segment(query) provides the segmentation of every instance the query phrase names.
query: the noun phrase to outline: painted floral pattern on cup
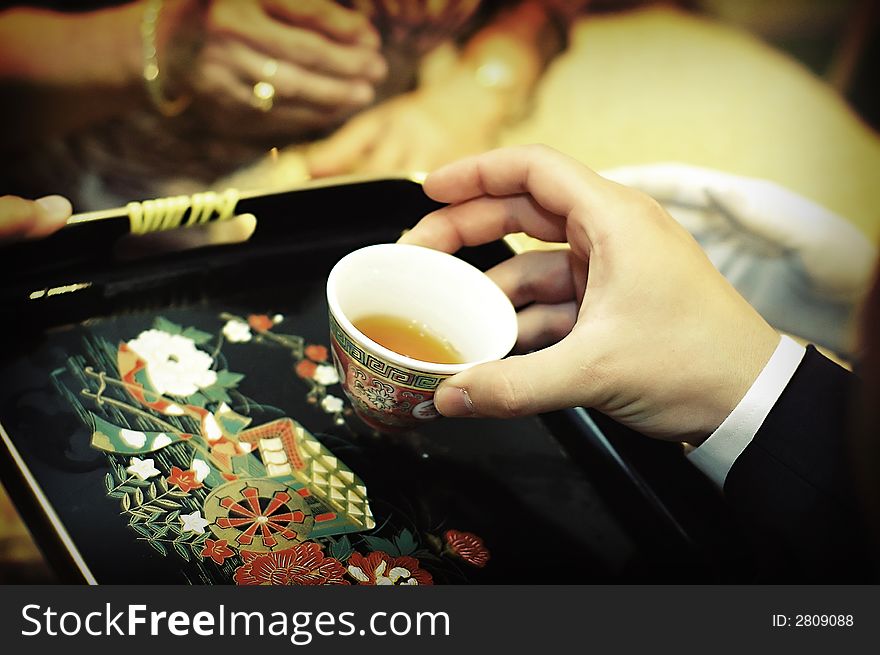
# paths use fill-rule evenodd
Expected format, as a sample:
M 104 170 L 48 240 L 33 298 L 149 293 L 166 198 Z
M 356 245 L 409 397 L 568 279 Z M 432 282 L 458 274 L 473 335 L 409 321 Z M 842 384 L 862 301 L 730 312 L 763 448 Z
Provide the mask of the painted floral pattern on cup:
M 401 368 L 381 360 L 359 347 L 331 316 L 331 347 L 335 364 L 344 390 L 357 414 L 369 425 L 378 429 L 403 429 L 415 427 L 424 420 L 429 420 L 439 416 L 433 405 L 434 391 L 444 377 Z

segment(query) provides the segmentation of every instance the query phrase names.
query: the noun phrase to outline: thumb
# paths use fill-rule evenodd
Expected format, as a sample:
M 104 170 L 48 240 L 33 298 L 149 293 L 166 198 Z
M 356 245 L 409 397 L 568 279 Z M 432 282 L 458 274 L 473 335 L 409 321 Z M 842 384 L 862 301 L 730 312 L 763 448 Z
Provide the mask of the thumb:
M 49 196 L 33 201 L 14 196 L 2 196 L 0 200 L 0 240 L 16 240 L 22 238 L 36 238 L 45 236 L 62 227 L 71 213 L 71 205 L 66 199 L 60 196 Z
M 72 209 L 70 201 L 60 195 L 50 195 L 34 201 L 36 219 L 27 234 L 29 238 L 46 236 L 60 229 L 71 215 Z
M 588 367 L 579 364 L 574 340 L 569 337 L 552 346 L 526 355 L 512 357 L 476 366 L 451 377 L 440 385 L 433 400 L 440 414 L 449 417 L 475 416 L 504 418 L 528 415 L 589 403 L 592 375 Z

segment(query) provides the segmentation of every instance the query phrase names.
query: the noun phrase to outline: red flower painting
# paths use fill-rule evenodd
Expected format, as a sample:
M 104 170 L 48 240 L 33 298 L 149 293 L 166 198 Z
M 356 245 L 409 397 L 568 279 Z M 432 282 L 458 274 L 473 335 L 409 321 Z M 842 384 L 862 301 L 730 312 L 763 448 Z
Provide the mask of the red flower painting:
M 274 321 L 269 316 L 261 314 L 260 315 L 252 314 L 248 316 L 247 320 L 250 327 L 259 332 L 263 332 L 267 331 L 273 327 Z
M 349 575 L 361 585 L 383 586 L 388 585 L 433 585 L 433 579 L 429 572 L 421 568 L 418 560 L 412 557 L 406 556 L 393 558 L 382 551 L 375 551 L 365 557 L 359 553 L 355 552 L 349 558 L 347 568 Z
M 196 472 L 192 470 L 185 471 L 173 465 L 171 471 L 171 475 L 167 478 L 167 482 L 184 492 L 188 492 L 193 489 L 197 489 L 203 486 L 196 478 Z
M 220 540 L 206 539 L 204 548 L 201 552 L 202 557 L 210 558 L 218 565 L 222 565 L 225 559 L 234 555 L 234 551 L 229 548 L 226 540 Z
M 323 362 L 327 360 L 329 354 L 327 348 L 322 345 L 309 345 L 304 350 L 304 354 L 310 359 L 316 362 Z
M 304 542 L 285 550 L 273 552 L 259 552 L 241 551 L 245 563 L 235 571 L 234 578 L 237 585 L 345 585 L 351 584 L 344 579 L 345 571 L 343 564 L 334 558 L 324 556 L 319 545 L 313 542 Z
M 451 554 L 472 565 L 479 568 L 485 567 L 491 557 L 488 549 L 484 544 L 481 538 L 471 533 L 451 529 L 446 531 L 444 535 L 447 545 L 447 549 Z
M 296 366 L 296 373 L 301 377 L 307 379 L 312 379 L 317 371 L 317 365 L 312 361 L 303 359 Z

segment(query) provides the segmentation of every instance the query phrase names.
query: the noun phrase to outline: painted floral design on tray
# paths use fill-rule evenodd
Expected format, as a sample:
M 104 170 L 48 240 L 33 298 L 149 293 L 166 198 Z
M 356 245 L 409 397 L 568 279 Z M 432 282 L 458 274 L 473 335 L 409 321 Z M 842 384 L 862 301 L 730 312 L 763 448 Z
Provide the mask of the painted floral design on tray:
M 375 551 L 364 557 L 359 553 L 353 553 L 348 561 L 347 572 L 362 585 L 384 586 L 399 585 L 433 585 L 433 580 L 431 574 L 420 567 L 420 562 L 416 558 L 406 556 L 393 558 L 381 551 Z
M 444 533 L 445 546 L 443 548 L 443 552 L 459 559 L 477 568 L 483 568 L 489 563 L 490 553 L 480 537 L 472 533 L 451 529 Z
M 106 495 L 119 504 L 119 512 L 136 538 L 162 556 L 179 558 L 190 583 L 233 582 L 237 584 L 432 584 L 434 577 L 428 568 L 463 578 L 459 564 L 480 569 L 489 561 L 488 551 L 476 535 L 448 529 L 442 538 L 393 526 L 390 516 L 377 528 L 364 483 L 299 422 L 286 416 L 254 426 L 252 414 L 264 407 L 238 389 L 246 377 L 227 368 L 222 345 L 280 347 L 291 353 L 295 375 L 304 382 L 306 401 L 341 424 L 352 411 L 340 397 L 327 390 L 340 382 L 325 347 L 275 329 L 285 318 L 254 313 L 244 318 L 223 312 L 217 335 L 157 317 L 151 326 L 116 344 L 96 335 L 86 339 L 84 354 L 68 358 L 67 367 L 52 374 L 57 387 L 92 431 L 91 446 L 106 453 L 109 471 L 104 477 Z M 54 377 L 64 371 L 82 385 L 74 391 Z
M 335 422 L 341 425 L 345 422 L 346 407 L 342 398 L 328 393 L 327 388 L 338 384 L 340 380 L 335 367 L 329 363 L 329 352 L 326 346 L 318 344 L 306 344 L 303 338 L 299 336 L 279 333 L 273 329 L 284 320 L 283 316 L 277 314 L 271 318 L 265 314 L 251 314 L 246 319 L 229 313 L 223 313 L 219 316 L 226 322 L 222 329 L 222 334 L 230 343 L 262 343 L 287 349 L 295 361 L 294 368 L 296 374 L 310 386 L 307 396 L 307 401 L 318 406 L 325 412 L 334 415 Z
M 481 539 L 471 533 L 448 529 L 442 540 L 428 533 L 425 544 L 421 542 L 418 535 L 405 528 L 388 539 L 373 534 L 347 535 L 337 539 L 330 538 L 298 544 L 289 549 L 265 554 L 244 552 L 244 565 L 235 570 L 234 581 L 240 585 L 313 585 L 317 584 L 391 586 L 434 585 L 434 577 L 428 569 L 442 570 L 445 575 L 457 570 L 454 559 L 479 569 L 487 564 L 490 556 Z M 470 548 L 476 546 L 476 556 L 461 555 L 458 550 L 463 538 Z
M 305 542 L 286 550 L 266 553 L 243 552 L 244 564 L 235 571 L 234 581 L 239 585 L 349 585 L 348 581 L 344 579 L 345 569 L 339 561 L 331 557 L 325 557 L 319 544 L 312 542 Z

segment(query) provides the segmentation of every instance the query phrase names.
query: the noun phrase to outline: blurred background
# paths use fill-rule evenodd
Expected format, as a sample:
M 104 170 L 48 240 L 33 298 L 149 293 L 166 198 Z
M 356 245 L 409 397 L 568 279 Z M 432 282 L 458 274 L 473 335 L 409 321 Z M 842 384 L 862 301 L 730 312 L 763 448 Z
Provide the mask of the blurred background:
M 878 3 L 874 0 L 778 0 L 771 2 L 756 0 L 694 0 L 674 4 L 684 9 L 725 25 L 746 31 L 797 60 L 843 95 L 862 117 L 876 129 L 880 124 L 880 103 L 876 84 L 870 83 L 876 72 L 879 45 L 876 36 Z
M 876 37 L 878 3 L 874 0 L 784 0 L 768 3 L 757 0 L 704 0 L 695 3 L 695 9 L 712 18 L 755 34 L 767 43 L 794 57 L 839 92 L 873 128 L 880 128 L 880 101 L 876 84 L 871 81 L 876 74 L 880 45 Z

